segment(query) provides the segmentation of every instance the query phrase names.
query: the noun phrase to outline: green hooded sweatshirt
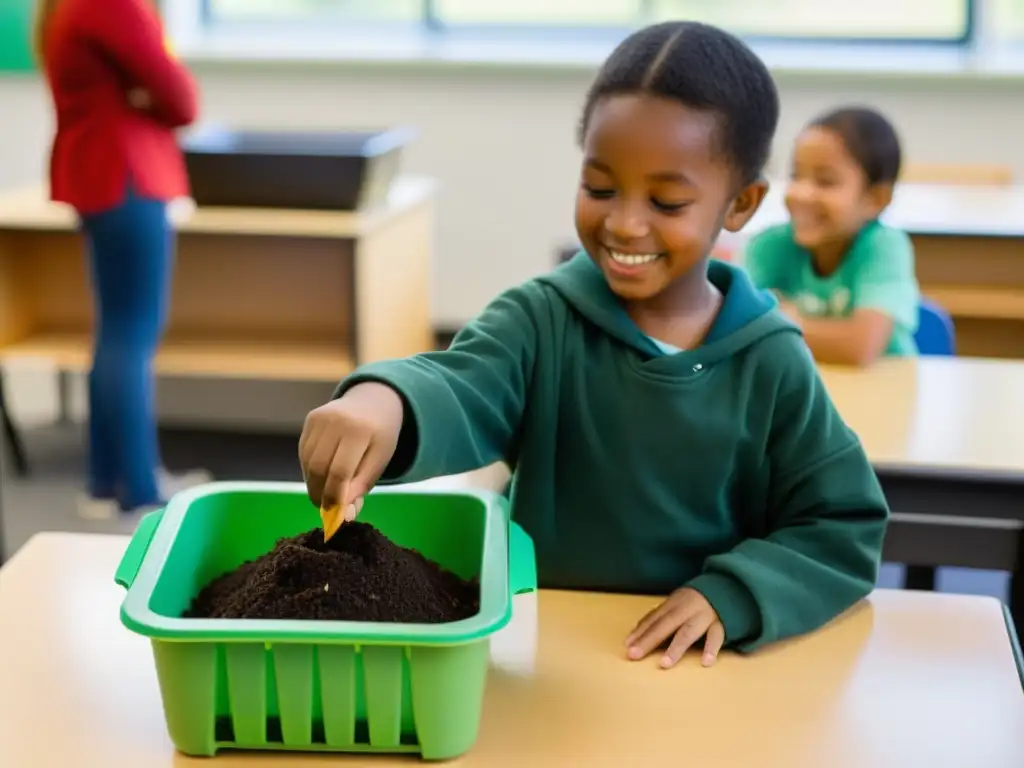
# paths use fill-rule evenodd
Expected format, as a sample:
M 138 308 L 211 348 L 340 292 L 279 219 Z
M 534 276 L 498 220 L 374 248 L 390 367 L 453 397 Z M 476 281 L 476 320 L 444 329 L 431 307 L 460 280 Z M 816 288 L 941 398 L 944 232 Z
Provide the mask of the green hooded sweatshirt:
M 888 516 L 887 503 L 858 439 L 837 414 L 798 330 L 777 311 L 775 299 L 754 288 L 742 270 L 711 261 L 707 275 L 724 295 L 723 306 L 703 344 L 677 353 L 650 339 L 631 320 L 591 259 L 583 252 L 553 272 L 505 292 L 459 333 L 448 350 L 366 365 L 339 384 L 335 397 L 361 381 L 385 382 L 401 394 L 407 409 L 398 448 L 381 482 L 408 482 L 467 471 L 503 460 L 515 469 L 511 495 L 512 516 L 535 540 L 540 586 L 662 595 L 687 585 L 702 593 L 719 614 L 729 645 L 744 651 L 818 628 L 868 594 L 875 583 Z

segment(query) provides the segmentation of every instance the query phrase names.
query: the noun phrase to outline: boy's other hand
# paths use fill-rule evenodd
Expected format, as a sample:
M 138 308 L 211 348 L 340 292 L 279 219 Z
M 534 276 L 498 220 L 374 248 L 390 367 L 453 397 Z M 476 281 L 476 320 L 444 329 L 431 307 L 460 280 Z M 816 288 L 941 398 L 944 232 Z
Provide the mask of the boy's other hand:
M 635 660 L 643 659 L 671 637 L 671 641 L 660 661 L 661 668 L 669 668 L 675 665 L 690 648 L 702 638 L 706 638 L 701 663 L 706 667 L 714 664 L 725 640 L 724 628 L 715 610 L 701 593 L 691 588 L 687 587 L 676 590 L 663 603 L 643 617 L 626 640 L 629 658 Z
M 353 387 L 340 398 L 311 411 L 306 418 L 299 442 L 299 458 L 311 502 L 320 507 L 341 506 L 349 520 L 355 517 L 363 497 L 373 486 L 386 468 L 396 449 L 402 425 L 404 408 L 401 396 L 387 385 L 376 383 L 363 383 Z

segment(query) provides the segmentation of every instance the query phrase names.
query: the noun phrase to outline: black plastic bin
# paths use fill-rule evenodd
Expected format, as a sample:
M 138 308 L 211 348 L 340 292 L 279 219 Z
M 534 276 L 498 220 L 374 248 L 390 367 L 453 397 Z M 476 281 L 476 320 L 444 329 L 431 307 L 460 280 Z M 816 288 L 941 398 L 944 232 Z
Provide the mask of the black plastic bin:
M 279 132 L 229 129 L 219 126 L 204 126 L 188 134 L 181 141 L 196 206 L 216 206 L 350 211 L 370 207 L 382 201 L 398 171 L 402 150 L 414 135 L 410 129 L 400 128 L 376 131 L 310 132 Z

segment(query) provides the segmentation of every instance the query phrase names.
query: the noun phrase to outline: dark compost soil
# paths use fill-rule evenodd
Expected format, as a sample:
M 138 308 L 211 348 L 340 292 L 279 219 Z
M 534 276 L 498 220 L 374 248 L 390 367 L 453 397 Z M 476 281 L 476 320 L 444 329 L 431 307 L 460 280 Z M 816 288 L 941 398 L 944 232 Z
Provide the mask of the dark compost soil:
M 464 619 L 479 611 L 479 587 L 475 581 L 465 581 L 411 549 L 399 547 L 367 523 L 348 522 L 325 544 L 321 528 L 279 541 L 271 552 L 213 580 L 201 590 L 185 617 L 196 618 L 345 620 L 379 622 L 440 623 Z

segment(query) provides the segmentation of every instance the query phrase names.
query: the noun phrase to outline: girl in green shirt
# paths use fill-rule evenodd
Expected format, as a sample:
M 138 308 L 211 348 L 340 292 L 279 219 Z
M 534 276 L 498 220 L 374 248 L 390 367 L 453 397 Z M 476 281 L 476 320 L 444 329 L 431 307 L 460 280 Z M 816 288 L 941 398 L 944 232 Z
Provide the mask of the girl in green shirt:
M 893 127 L 882 115 L 871 109 L 848 107 L 835 110 L 813 120 L 798 136 L 794 150 L 792 177 L 784 197 L 791 221 L 760 233 L 748 244 L 744 263 L 755 285 L 776 292 L 783 312 L 799 325 L 815 358 L 824 363 L 866 365 L 882 355 L 916 355 L 914 336 L 918 320 L 919 290 L 915 275 L 913 247 L 906 234 L 881 223 L 879 218 L 891 201 L 901 162 L 900 142 Z

